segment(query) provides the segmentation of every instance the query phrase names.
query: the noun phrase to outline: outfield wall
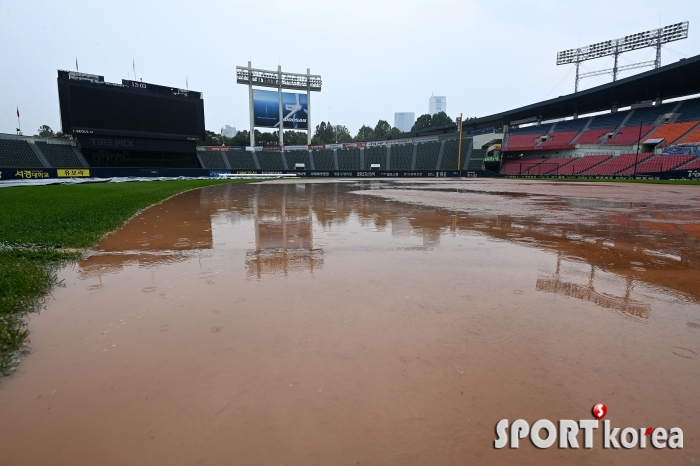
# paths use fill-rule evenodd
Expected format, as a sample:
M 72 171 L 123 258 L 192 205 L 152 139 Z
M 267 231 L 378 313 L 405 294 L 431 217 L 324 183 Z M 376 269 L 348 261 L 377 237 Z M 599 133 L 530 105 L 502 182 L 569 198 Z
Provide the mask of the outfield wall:
M 314 170 L 282 170 L 278 171 L 262 170 L 201 169 L 171 168 L 156 169 L 126 168 L 75 168 L 65 169 L 43 168 L 0 168 L 0 180 L 42 179 L 69 178 L 93 178 L 164 177 L 169 178 L 186 177 L 190 178 L 205 177 L 217 177 L 221 174 L 244 174 L 248 175 L 257 174 L 269 175 L 274 174 L 296 174 L 302 177 L 315 178 L 319 177 L 340 178 L 356 177 L 361 178 L 438 178 L 471 177 L 497 177 L 501 175 L 484 170 L 474 171 L 441 170 L 437 171 L 394 171 L 390 170 L 376 171 L 364 170 L 360 171 Z
M 57 169 L 51 168 L 0 168 L 0 181 L 30 179 L 95 178 L 149 178 L 175 178 L 179 177 L 196 178 L 215 178 L 222 174 L 268 175 L 277 174 L 296 174 L 300 177 L 309 178 L 480 178 L 500 177 L 518 179 L 606 179 L 610 180 L 621 179 L 696 180 L 700 181 L 700 170 L 679 170 L 651 173 L 640 173 L 634 176 L 607 175 L 603 176 L 577 175 L 501 175 L 487 170 L 461 171 L 454 170 L 440 171 L 364 171 L 282 170 L 278 171 L 260 170 L 200 169 L 185 169 L 172 168 L 156 169 L 122 168 Z

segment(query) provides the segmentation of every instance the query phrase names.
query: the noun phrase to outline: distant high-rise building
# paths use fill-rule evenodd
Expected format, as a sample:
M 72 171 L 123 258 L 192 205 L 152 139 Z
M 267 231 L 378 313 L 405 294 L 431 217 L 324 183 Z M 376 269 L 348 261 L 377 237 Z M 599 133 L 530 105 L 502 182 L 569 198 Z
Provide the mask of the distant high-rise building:
M 446 113 L 446 96 L 431 96 L 429 102 L 429 115 L 433 115 L 437 113 L 444 112 Z
M 227 138 L 231 138 L 235 137 L 238 131 L 237 131 L 235 127 L 236 126 L 232 127 L 228 125 L 225 125 L 222 130 L 223 136 Z
M 415 112 L 396 112 L 394 120 L 394 126 L 403 132 L 410 132 L 415 122 Z

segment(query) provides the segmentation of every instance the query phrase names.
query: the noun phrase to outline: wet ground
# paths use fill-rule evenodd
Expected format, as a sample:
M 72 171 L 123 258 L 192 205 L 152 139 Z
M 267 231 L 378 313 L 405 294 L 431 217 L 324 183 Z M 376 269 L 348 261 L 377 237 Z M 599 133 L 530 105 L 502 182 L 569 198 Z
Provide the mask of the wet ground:
M 691 186 L 561 183 L 471 180 L 465 181 L 269 183 L 219 186 L 182 194 L 141 213 L 120 230 L 105 238 L 87 258 L 59 273 L 66 286 L 55 290 L 46 310 L 30 319 L 32 353 L 22 361 L 15 375 L 0 381 L 0 465 L 187 465 L 191 464 L 292 465 L 637 464 L 695 464 L 700 460 L 700 188 Z M 613 427 L 681 427 L 684 433 L 683 450 L 602 449 L 602 427 L 594 434 L 594 449 L 538 450 L 523 439 L 519 450 L 493 450 L 496 423 L 502 419 L 591 419 L 591 406 L 605 402 Z

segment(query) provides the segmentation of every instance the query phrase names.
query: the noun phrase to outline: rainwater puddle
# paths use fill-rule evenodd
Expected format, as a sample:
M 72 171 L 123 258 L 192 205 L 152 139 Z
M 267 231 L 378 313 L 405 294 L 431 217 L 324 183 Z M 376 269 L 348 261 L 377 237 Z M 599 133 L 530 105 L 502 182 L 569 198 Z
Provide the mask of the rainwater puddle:
M 682 426 L 687 441 L 672 462 L 689 462 L 700 454 L 692 439 L 700 437 L 700 338 L 700 235 L 697 187 L 624 186 L 497 181 L 400 181 L 284 182 L 220 186 L 184 193 L 140 213 L 129 223 L 104 239 L 87 258 L 59 272 L 67 287 L 55 289 L 45 311 L 30 317 L 31 350 L 14 375 L 0 381 L 0 451 L 6 464 L 384 464 L 557 464 L 581 461 L 581 450 L 493 450 L 494 428 L 499 419 L 589 419 L 592 404 L 606 402 L 615 426 Z M 638 448 L 616 456 L 615 464 L 649 464 L 664 459 Z M 590 461 L 604 462 L 597 444 Z

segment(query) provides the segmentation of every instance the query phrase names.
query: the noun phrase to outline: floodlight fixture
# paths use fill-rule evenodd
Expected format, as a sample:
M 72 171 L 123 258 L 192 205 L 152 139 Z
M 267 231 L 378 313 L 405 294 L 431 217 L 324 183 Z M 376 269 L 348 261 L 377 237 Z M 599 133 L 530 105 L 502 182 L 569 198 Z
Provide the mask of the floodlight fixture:
M 576 77 L 575 92 L 578 92 L 578 83 L 581 78 L 611 73 L 615 82 L 619 72 L 624 70 L 648 66 L 661 67 L 661 46 L 668 43 L 688 38 L 689 28 L 689 22 L 685 21 L 660 28 L 629 35 L 619 39 L 604 41 L 583 47 L 557 52 L 557 65 L 576 64 Z M 653 61 L 618 67 L 618 56 L 622 53 L 649 47 L 656 47 L 656 59 Z M 615 66 L 611 69 L 579 75 L 579 67 L 581 62 L 600 58 L 607 56 L 615 56 Z
M 236 73 L 237 83 L 247 85 L 249 90 L 250 134 L 251 147 L 255 147 L 255 133 L 253 95 L 253 86 L 274 88 L 278 90 L 279 100 L 279 123 L 274 126 L 279 126 L 279 142 L 283 147 L 283 122 L 282 89 L 307 91 L 307 143 L 311 145 L 311 91 L 320 92 L 322 85 L 321 75 L 312 75 L 307 67 L 307 74 L 283 72 L 280 65 L 276 71 L 252 68 L 250 60 L 247 66 L 236 66 Z M 293 116 L 302 109 L 297 95 L 295 105 L 287 105 L 286 110 L 292 112 L 287 117 Z

